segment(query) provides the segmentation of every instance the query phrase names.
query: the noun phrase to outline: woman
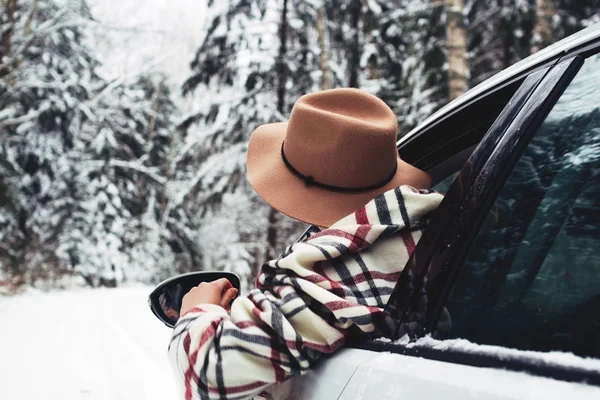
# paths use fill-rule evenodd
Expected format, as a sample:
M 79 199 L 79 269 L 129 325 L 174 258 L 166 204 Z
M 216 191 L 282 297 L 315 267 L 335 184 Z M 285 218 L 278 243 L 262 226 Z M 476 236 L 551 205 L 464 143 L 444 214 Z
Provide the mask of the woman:
M 397 120 L 390 108 L 379 98 L 356 89 L 333 89 L 303 96 L 295 104 L 288 122 L 263 125 L 254 132 L 249 142 L 247 165 L 249 182 L 258 194 L 273 207 L 298 220 L 326 228 L 287 248 L 279 258 L 264 264 L 257 278 L 256 288 L 233 302 L 230 311 L 225 310 L 237 293 L 226 280 L 204 283 L 193 289 L 184 298 L 180 318 L 174 330 L 169 350 L 172 361 L 184 384 L 186 399 L 232 399 L 245 398 L 261 392 L 267 386 L 306 372 L 320 356 L 337 350 L 352 336 L 362 335 L 376 337 L 389 335 L 392 322 L 382 310 L 425 225 L 427 214 L 436 209 L 443 196 L 428 190 L 431 181 L 429 175 L 399 159 L 396 147 Z

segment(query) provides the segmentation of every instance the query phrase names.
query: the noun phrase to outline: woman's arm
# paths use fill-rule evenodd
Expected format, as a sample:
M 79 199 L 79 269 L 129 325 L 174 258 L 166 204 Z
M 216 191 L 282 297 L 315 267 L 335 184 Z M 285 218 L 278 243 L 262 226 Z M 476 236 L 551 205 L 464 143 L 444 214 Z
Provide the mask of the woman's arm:
M 291 284 L 274 287 L 273 291 L 252 290 L 247 297 L 235 299 L 229 314 L 220 304 L 200 304 L 184 314 L 175 327 L 169 348 L 170 359 L 183 380 L 186 400 L 197 399 L 232 399 L 245 398 L 259 393 L 269 385 L 280 382 L 291 376 L 304 374 L 320 354 L 333 352 L 345 342 L 344 329 L 338 329 L 310 310 Z

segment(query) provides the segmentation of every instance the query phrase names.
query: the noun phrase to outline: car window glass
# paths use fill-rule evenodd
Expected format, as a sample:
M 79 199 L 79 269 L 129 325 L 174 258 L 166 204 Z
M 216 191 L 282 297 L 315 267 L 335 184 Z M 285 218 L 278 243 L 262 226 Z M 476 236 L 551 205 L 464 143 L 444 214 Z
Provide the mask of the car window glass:
M 443 194 L 447 193 L 450 187 L 456 178 L 458 174 L 459 170 L 451 174 L 440 182 L 433 186 L 432 189 L 438 192 Z
M 582 68 L 551 111 L 505 183 L 476 239 L 451 293 L 447 306 L 452 319 L 452 327 L 442 335 L 447 338 L 463 337 L 477 343 L 498 345 L 540 351 L 561 350 L 587 356 L 600 357 L 600 229 L 600 88 L 600 56 L 594 56 L 586 60 Z

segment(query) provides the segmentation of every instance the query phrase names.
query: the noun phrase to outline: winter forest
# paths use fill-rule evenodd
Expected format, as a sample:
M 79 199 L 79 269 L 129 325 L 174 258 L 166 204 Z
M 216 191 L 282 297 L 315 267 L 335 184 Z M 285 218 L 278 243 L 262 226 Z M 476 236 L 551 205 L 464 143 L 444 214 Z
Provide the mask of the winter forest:
M 113 287 L 128 282 L 155 283 L 177 273 L 205 269 L 230 270 L 251 281 L 263 261 L 275 256 L 306 227 L 265 206 L 245 181 L 245 143 L 259 124 L 286 120 L 296 99 L 305 93 L 335 87 L 357 87 L 381 97 L 397 113 L 400 137 L 452 99 L 501 70 L 556 41 L 600 20 L 598 0 L 207 0 L 196 19 L 203 29 L 185 63 L 186 78 L 182 84 L 148 64 L 132 75 L 106 76 L 98 49 L 102 38 L 94 34 L 102 23 L 93 13 L 89 0 L 0 0 L 0 291 L 12 291 L 20 286 L 59 287 L 72 284 Z

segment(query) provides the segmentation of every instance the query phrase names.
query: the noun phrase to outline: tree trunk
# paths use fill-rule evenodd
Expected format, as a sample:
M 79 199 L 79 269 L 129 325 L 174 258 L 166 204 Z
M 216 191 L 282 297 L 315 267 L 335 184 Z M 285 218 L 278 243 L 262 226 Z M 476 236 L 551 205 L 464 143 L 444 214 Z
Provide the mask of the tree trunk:
M 285 58 L 287 51 L 287 6 L 288 2 L 287 0 L 283 0 L 283 5 L 279 30 L 280 46 L 279 53 L 276 64 L 276 69 L 278 76 L 277 101 L 277 108 L 280 113 L 284 115 L 285 101 L 285 87 L 287 80 L 287 67 Z
M 12 40 L 12 34 L 14 30 L 14 24 L 15 20 L 14 16 L 16 8 L 16 0 L 6 0 L 3 4 L 6 10 L 8 22 L 10 25 L 10 27 L 4 31 L 0 37 L 0 66 L 3 62 L 3 58 L 9 56 L 11 48 Z M 0 71 L 0 77 L 8 73 L 8 70 Z
M 0 53 L 0 61 L 5 56 L 6 56 L 10 53 L 12 33 L 14 29 L 14 15 L 16 7 L 16 0 L 5 0 L 3 3 L 3 9 L 5 7 L 8 18 L 8 22 L 11 26 L 3 32 L 0 38 L 0 46 L 1 44 Z
M 536 0 L 536 23 L 534 29 L 534 36 L 532 41 L 531 54 L 532 54 L 545 47 L 551 44 L 553 40 L 552 24 L 552 20 L 556 12 L 555 0 Z
M 32 6 L 25 26 L 24 33 L 24 37 L 27 38 L 30 36 L 31 32 L 31 28 L 34 20 L 37 14 L 39 0 L 35 0 Z M 19 68 L 22 58 L 18 57 L 14 62 L 15 68 Z M 27 48 L 30 44 L 31 46 L 31 41 L 30 41 L 26 45 Z
M 352 3 L 350 7 L 351 23 L 352 31 L 354 36 L 350 48 L 349 73 L 349 87 L 358 87 L 358 80 L 360 68 L 360 26 L 362 6 L 362 0 L 352 0 Z
M 174 130 L 170 136 L 169 143 L 169 151 L 165 159 L 165 182 L 163 186 L 161 205 L 160 207 L 161 213 L 161 224 L 163 227 L 166 226 L 167 220 L 169 216 L 168 214 L 169 195 L 168 188 L 173 176 L 173 172 L 171 164 L 174 156 L 176 144 L 176 139 L 179 134 L 179 130 Z
M 325 5 L 325 1 L 323 1 L 323 6 L 319 9 L 318 14 L 317 25 L 318 39 L 320 50 L 320 65 L 322 73 L 322 82 L 321 86 L 322 90 L 326 90 L 330 88 L 330 81 L 328 65 L 328 58 L 326 46 L 326 36 L 327 26 Z
M 146 142 L 148 156 L 152 149 L 152 143 L 157 114 L 158 114 L 159 97 L 160 91 L 160 83 L 154 82 L 155 86 L 152 97 L 152 113 L 150 116 L 148 127 Z M 140 178 L 138 185 L 138 201 L 142 201 L 144 196 L 145 186 L 146 181 L 143 175 Z
M 445 0 L 446 20 L 446 43 L 448 58 L 449 99 L 451 101 L 459 96 L 468 89 L 468 85 L 467 81 L 469 73 L 466 57 L 466 31 L 463 16 L 463 0 Z
M 39 0 L 35 0 L 33 5 L 32 6 L 30 13 L 27 20 L 24 33 L 25 37 L 29 36 L 31 32 L 31 28 L 33 21 L 36 17 Z
M 277 254 L 277 250 L 278 224 L 279 220 L 278 211 L 271 207 L 269 210 L 268 216 L 267 243 L 266 260 L 271 260 L 276 258 Z
M 283 5 L 279 30 L 280 47 L 277 61 L 276 70 L 278 75 L 277 98 L 277 109 L 281 115 L 286 115 L 285 105 L 287 74 L 287 66 L 285 61 L 287 50 L 287 10 L 288 0 L 283 0 Z M 271 207 L 268 214 L 267 229 L 267 249 L 266 254 L 267 260 L 274 259 L 276 256 L 278 229 L 278 219 L 279 221 L 278 211 Z

